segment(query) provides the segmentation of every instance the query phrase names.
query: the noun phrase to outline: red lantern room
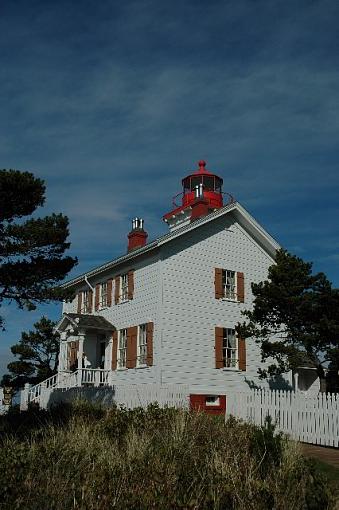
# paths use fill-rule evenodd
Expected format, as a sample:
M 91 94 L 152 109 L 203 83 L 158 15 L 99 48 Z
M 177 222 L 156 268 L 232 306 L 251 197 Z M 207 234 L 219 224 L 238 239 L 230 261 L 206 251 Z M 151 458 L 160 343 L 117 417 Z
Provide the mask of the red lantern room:
M 202 160 L 198 162 L 199 168 L 194 172 L 182 179 L 183 191 L 173 198 L 173 203 L 174 209 L 162 217 L 172 230 L 173 229 L 207 214 L 223 206 L 223 194 L 222 189 L 223 179 L 216 175 L 206 169 L 206 162 Z M 181 205 L 177 203 L 181 199 Z
M 210 207 L 214 209 L 222 207 L 223 205 L 222 189 L 223 179 L 217 176 L 206 169 L 206 161 L 200 160 L 198 164 L 199 168 L 193 173 L 182 179 L 183 190 L 182 203 L 184 207 L 191 205 L 194 201 L 196 197 L 196 186 L 200 187 L 202 184 L 203 194 L 204 198 L 208 201 Z

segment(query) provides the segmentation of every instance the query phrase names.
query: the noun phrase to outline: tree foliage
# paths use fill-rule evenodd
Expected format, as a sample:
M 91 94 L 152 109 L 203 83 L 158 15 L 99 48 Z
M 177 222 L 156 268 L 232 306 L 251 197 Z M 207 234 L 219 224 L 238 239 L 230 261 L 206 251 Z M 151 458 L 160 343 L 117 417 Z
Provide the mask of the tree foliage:
M 321 381 L 325 376 L 325 368 L 329 365 L 338 372 L 339 364 L 339 289 L 334 289 L 324 273 L 312 274 L 312 263 L 305 262 L 300 258 L 290 254 L 285 250 L 278 250 L 276 257 L 276 263 L 269 268 L 267 280 L 256 284 L 252 283 L 252 290 L 254 297 L 254 303 L 253 310 L 244 311 L 247 321 L 237 327 L 238 333 L 245 337 L 254 337 L 261 346 L 262 361 L 273 360 L 266 368 L 258 370 L 261 377 L 275 376 L 301 366 L 310 366 L 315 368 Z
M 65 299 L 70 297 L 68 290 L 62 289 L 57 286 L 78 261 L 74 258 L 63 255 L 70 245 L 66 240 L 68 236 L 68 218 L 60 214 L 53 214 L 40 218 L 24 218 L 30 215 L 45 202 L 45 186 L 42 180 L 35 177 L 32 173 L 13 170 L 0 170 L 0 307 L 4 301 L 10 302 L 14 301 L 21 308 L 32 310 L 39 303 Z M 0 325 L 3 326 L 3 320 L 0 316 Z
M 36 384 L 55 374 L 57 370 L 60 335 L 52 330 L 56 324 L 43 316 L 39 321 L 34 324 L 35 331 L 22 332 L 20 341 L 11 347 L 11 351 L 15 357 L 19 358 L 15 361 L 9 363 L 7 367 L 10 373 L 3 376 L 2 384 L 12 386 L 15 388 L 20 388 L 27 382 Z

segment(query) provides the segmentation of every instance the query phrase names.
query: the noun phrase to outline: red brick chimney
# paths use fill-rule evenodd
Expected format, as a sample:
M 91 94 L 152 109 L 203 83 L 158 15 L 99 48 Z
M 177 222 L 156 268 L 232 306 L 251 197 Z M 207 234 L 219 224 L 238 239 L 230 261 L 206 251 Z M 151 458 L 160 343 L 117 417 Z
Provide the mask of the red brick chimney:
M 140 218 L 136 218 L 132 220 L 132 229 L 128 235 L 128 252 L 137 249 L 146 245 L 147 238 L 148 236 L 147 232 L 143 229 L 144 220 Z
M 194 202 L 191 203 L 191 207 L 192 209 L 191 215 L 190 222 L 192 222 L 196 220 L 209 214 L 210 210 L 211 211 L 208 200 L 204 197 L 202 184 L 199 184 L 201 185 L 195 187 L 195 197 Z

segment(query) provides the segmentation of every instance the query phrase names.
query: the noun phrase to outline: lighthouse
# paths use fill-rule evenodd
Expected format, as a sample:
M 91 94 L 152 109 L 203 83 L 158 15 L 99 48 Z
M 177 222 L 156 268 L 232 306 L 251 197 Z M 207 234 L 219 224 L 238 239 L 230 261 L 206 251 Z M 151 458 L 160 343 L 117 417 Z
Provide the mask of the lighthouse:
M 198 169 L 182 179 L 182 191 L 173 198 L 173 205 L 174 209 L 163 216 L 163 220 L 167 223 L 171 231 L 184 225 L 203 217 L 217 209 L 223 207 L 223 196 L 224 194 L 222 190 L 223 180 L 222 178 L 206 169 L 206 161 L 200 160 L 198 164 Z M 230 202 L 234 200 L 231 196 L 227 194 Z M 181 200 L 181 204 L 177 203 Z

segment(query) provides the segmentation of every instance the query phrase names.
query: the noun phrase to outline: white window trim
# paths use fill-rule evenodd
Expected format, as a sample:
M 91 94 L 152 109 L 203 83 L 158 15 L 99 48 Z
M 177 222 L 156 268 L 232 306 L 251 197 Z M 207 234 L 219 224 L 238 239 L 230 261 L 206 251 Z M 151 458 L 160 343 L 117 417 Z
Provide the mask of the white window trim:
M 82 314 L 86 314 L 90 313 L 89 310 L 91 309 L 90 305 L 94 304 L 89 302 L 90 291 L 88 290 L 83 290 L 82 293 L 82 299 L 81 312 Z M 85 304 L 85 295 L 87 295 L 87 303 L 85 307 Z M 93 300 L 93 295 L 92 298 Z
M 138 326 L 137 343 L 137 351 L 136 368 L 143 368 L 147 367 L 146 358 L 147 360 L 147 327 L 146 323 L 144 323 Z M 141 327 L 145 326 L 145 332 L 144 330 L 145 335 L 145 344 L 144 344 L 146 348 L 145 358 L 145 362 L 144 363 L 140 363 L 140 357 L 139 353 L 140 347 L 140 337 Z
M 234 331 L 235 335 L 235 339 L 236 341 L 234 350 L 236 354 L 235 362 L 235 366 L 231 366 L 227 367 L 228 366 L 223 366 L 223 370 L 228 371 L 236 371 L 236 372 L 240 371 L 239 366 L 239 353 L 238 338 L 235 331 L 235 328 L 224 327 L 223 329 L 226 330 L 230 330 Z M 223 363 L 224 361 L 224 339 L 223 342 L 223 349 L 222 347 L 223 353 Z
M 239 272 L 228 269 L 222 269 L 222 280 L 224 276 L 224 272 L 225 272 L 227 276 L 227 272 L 233 272 L 234 274 L 234 296 L 236 297 L 232 298 L 226 297 L 226 286 L 223 285 L 223 295 L 224 293 L 222 300 L 232 302 L 239 303 L 238 295 L 237 282 L 237 277 L 238 273 Z
M 127 370 L 127 328 L 122 328 L 122 329 L 118 331 L 118 337 L 117 356 L 117 370 Z M 122 333 L 122 331 L 126 331 L 126 343 L 124 348 L 125 354 L 125 364 L 122 366 L 120 366 L 121 355 L 120 351 L 122 350 L 120 347 L 120 341 Z
M 100 284 L 99 291 L 99 310 L 103 310 L 107 308 L 108 308 L 107 302 L 108 300 L 108 282 L 103 282 Z M 106 285 L 106 303 L 107 304 L 103 305 L 102 300 L 102 289 L 103 285 Z
M 220 396 L 210 395 L 206 395 L 205 402 L 205 406 L 208 407 L 220 407 L 221 403 L 220 402 Z M 209 398 L 213 398 L 216 400 L 213 402 L 208 402 L 207 399 Z
M 125 303 L 129 301 L 128 294 L 129 290 L 128 285 L 128 273 L 123 273 L 125 274 L 120 275 L 120 285 L 119 300 L 119 304 Z M 123 278 L 126 278 L 126 290 L 124 294 L 123 293 Z

